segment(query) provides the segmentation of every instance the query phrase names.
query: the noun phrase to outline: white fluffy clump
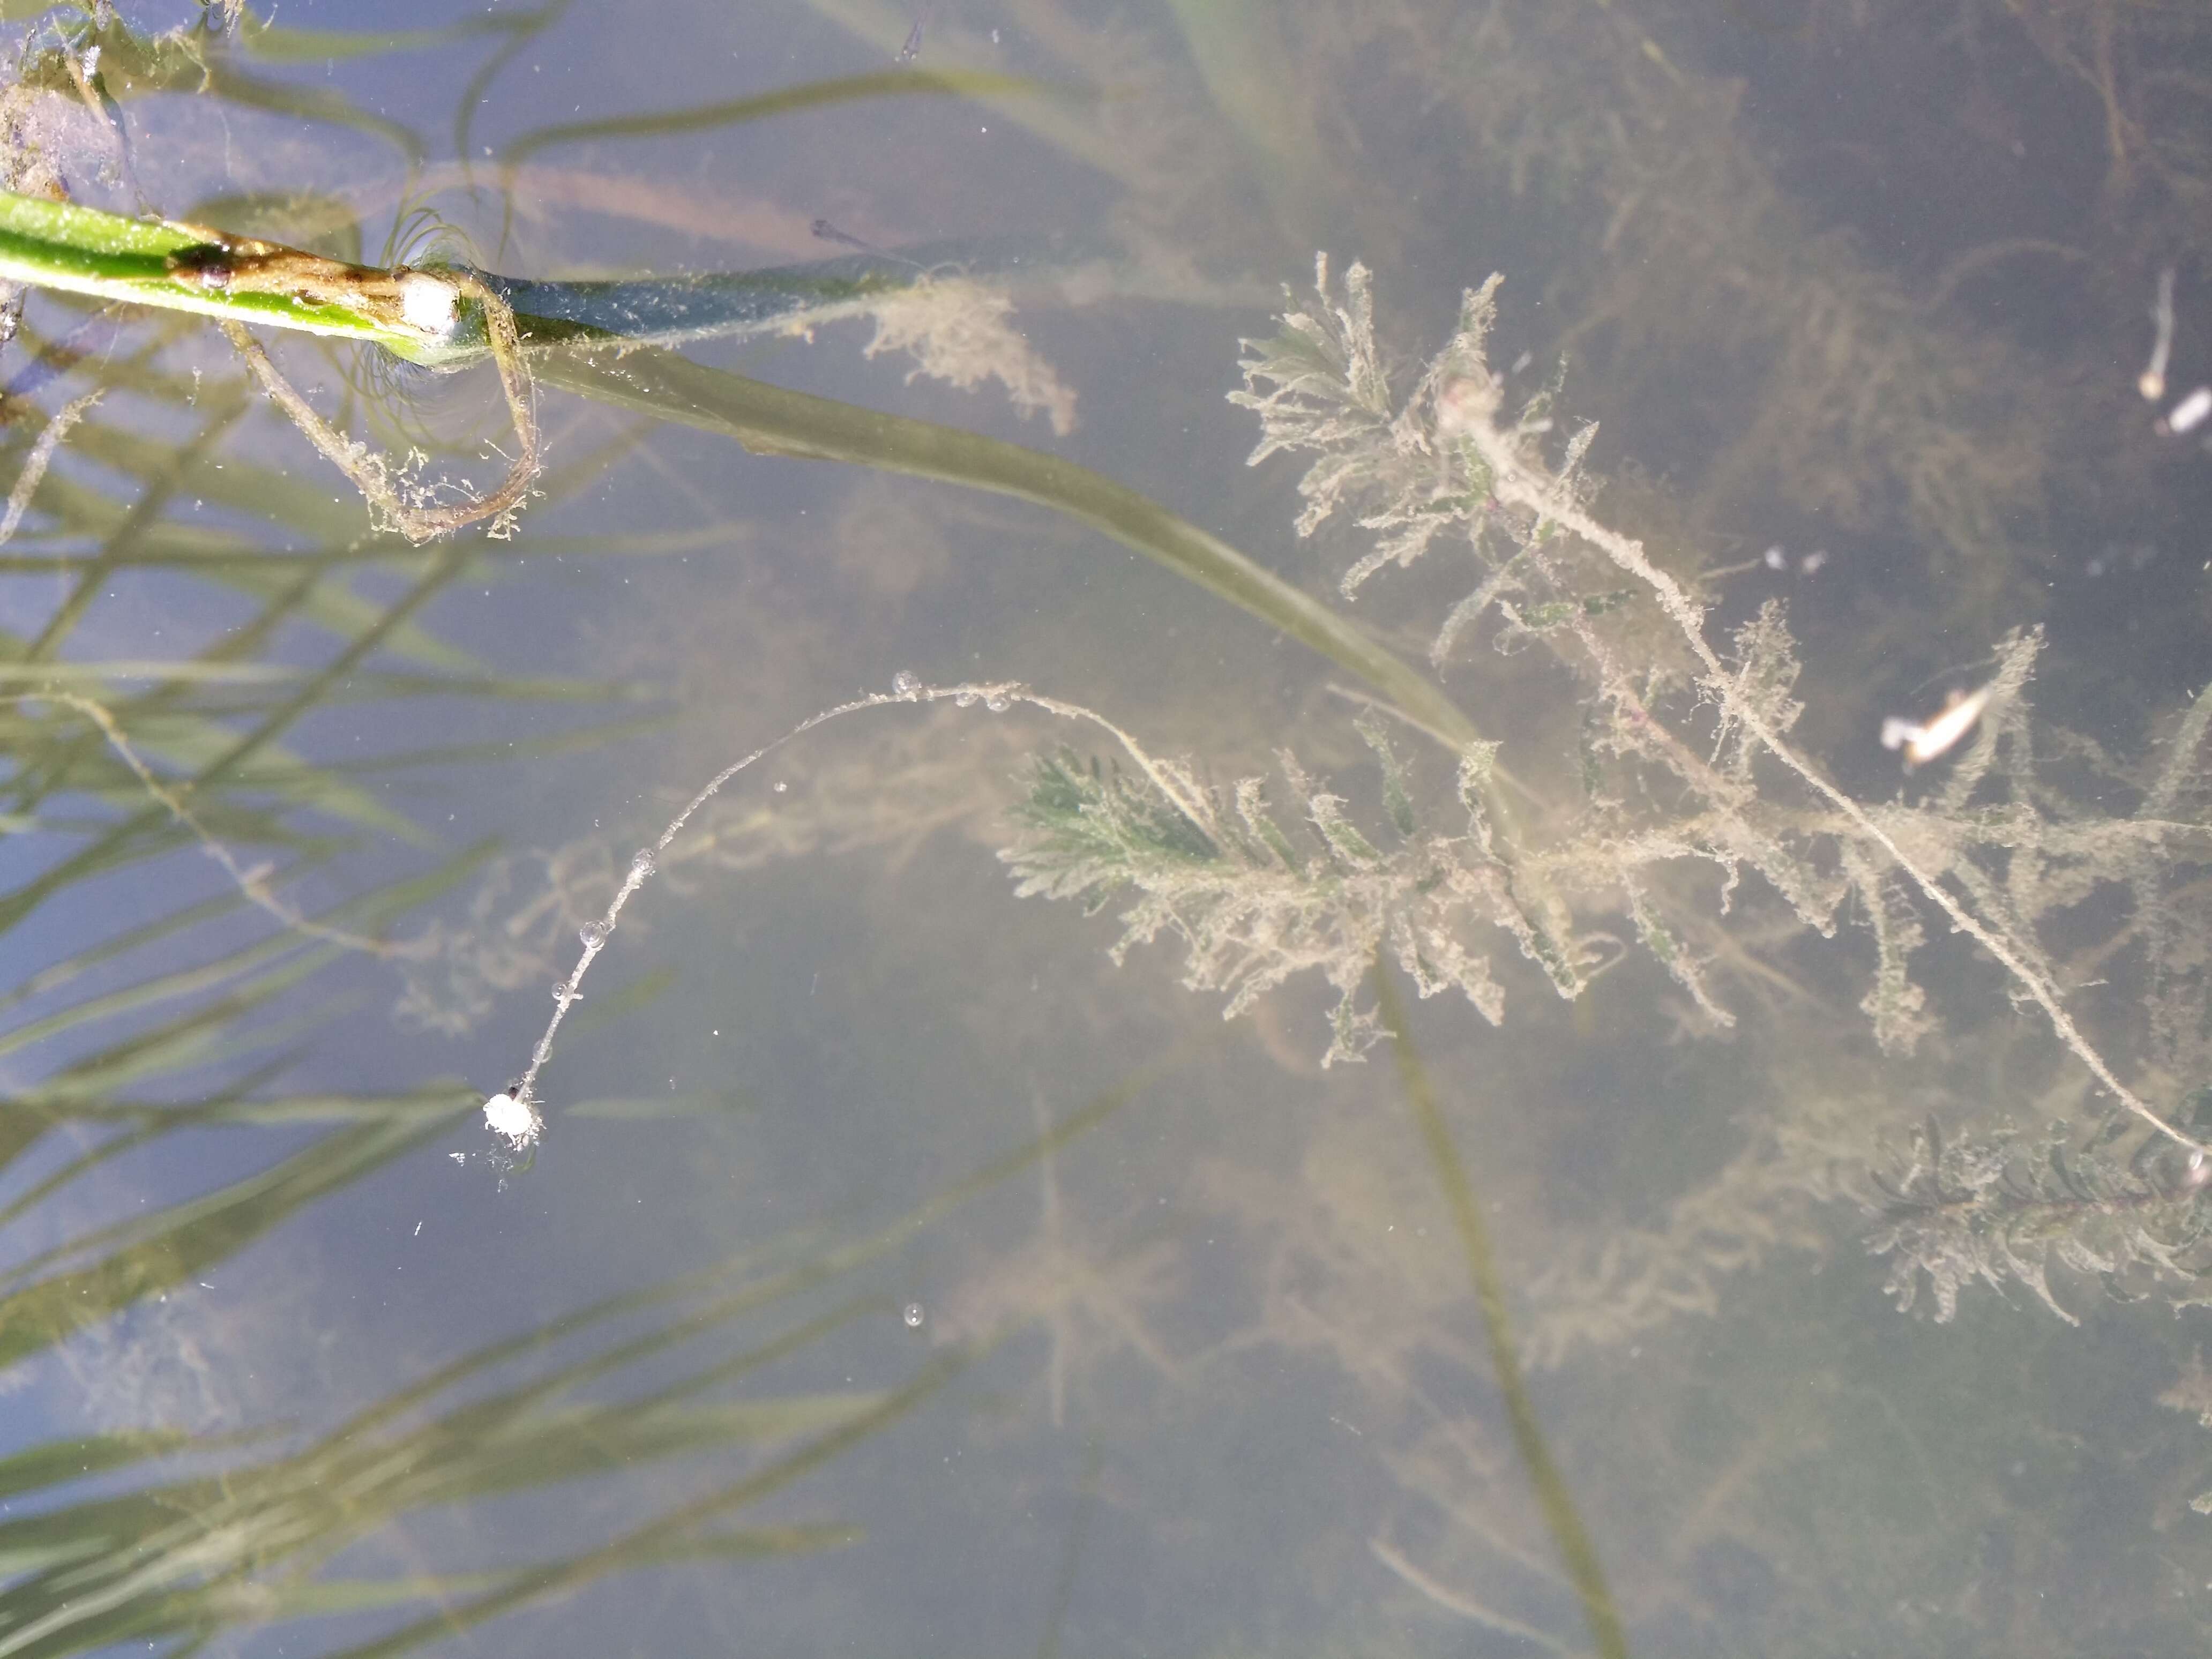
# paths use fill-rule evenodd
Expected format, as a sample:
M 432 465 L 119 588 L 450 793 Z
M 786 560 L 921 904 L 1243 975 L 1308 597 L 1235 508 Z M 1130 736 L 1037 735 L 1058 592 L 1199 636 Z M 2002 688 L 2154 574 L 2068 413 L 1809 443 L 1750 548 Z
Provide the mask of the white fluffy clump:
M 503 1136 L 518 1151 L 536 1141 L 539 1132 L 539 1121 L 526 1104 L 517 1099 L 512 1092 L 501 1091 L 489 1097 L 483 1104 L 485 1127 L 489 1132 Z
M 453 332 L 458 318 L 458 291 L 452 283 L 422 271 L 408 271 L 399 280 L 402 315 L 408 326 L 434 339 L 443 339 Z

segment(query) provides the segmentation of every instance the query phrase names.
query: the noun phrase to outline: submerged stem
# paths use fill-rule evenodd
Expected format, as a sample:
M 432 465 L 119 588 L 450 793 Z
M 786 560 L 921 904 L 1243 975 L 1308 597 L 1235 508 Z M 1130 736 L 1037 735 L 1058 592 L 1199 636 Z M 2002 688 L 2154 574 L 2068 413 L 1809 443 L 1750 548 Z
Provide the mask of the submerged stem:
M 14 536 L 51 463 L 52 456 L 67 434 L 103 394 L 97 391 L 82 395 L 55 413 L 47 422 L 33 445 L 0 515 L 0 544 L 3 544 Z
M 1468 1261 L 1498 1382 L 1507 1410 L 1514 1441 L 1583 1607 L 1593 1643 L 1601 1659 L 1627 1659 L 1625 1633 L 1595 1546 L 1547 1443 L 1522 1373 L 1512 1338 L 1504 1291 L 1480 1206 L 1425 1069 L 1413 1048 L 1402 1006 L 1388 970 L 1378 958 L 1373 974 L 1380 1018 L 1390 1037 L 1402 1089 L 1441 1185 Z
M 1212 833 L 1217 828 L 1211 804 L 1113 721 L 1089 708 L 1034 692 L 1017 681 L 934 686 L 902 684 L 890 692 L 872 692 L 818 712 L 725 768 L 698 790 L 651 845 L 639 850 L 602 917 L 580 930 L 582 951 L 568 978 L 553 988 L 555 1011 L 534 1048 L 529 1065 L 520 1078 L 485 1104 L 487 1127 L 504 1135 L 519 1149 L 534 1144 L 544 1133 L 544 1117 L 536 1093 L 536 1082 L 550 1054 L 556 1036 L 572 1004 L 581 1000 L 580 985 L 592 962 L 605 948 L 628 902 L 658 870 L 659 859 L 692 817 L 737 775 L 795 739 L 835 720 L 860 711 L 891 706 L 952 701 L 964 708 L 980 702 L 994 714 L 1017 702 L 1061 718 L 1089 722 L 1111 734 L 1163 795 L 1201 830 Z
M 389 957 L 410 954 L 410 949 L 317 922 L 276 896 L 270 884 L 267 866 L 248 869 L 206 825 L 179 793 L 162 782 L 125 736 L 110 710 L 91 698 L 50 686 L 39 691 L 0 697 L 0 702 L 15 705 L 46 702 L 79 712 L 95 726 L 148 793 L 198 840 L 205 854 L 219 865 L 244 897 L 292 932 L 378 957 Z

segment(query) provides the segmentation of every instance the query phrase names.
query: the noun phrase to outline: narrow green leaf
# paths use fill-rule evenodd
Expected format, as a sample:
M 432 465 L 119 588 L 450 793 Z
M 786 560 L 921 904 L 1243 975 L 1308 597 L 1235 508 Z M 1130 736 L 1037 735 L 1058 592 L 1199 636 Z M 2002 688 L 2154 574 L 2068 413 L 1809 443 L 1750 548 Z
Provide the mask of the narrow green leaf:
M 757 453 L 852 463 L 969 486 L 1035 502 L 1078 519 L 1328 657 L 1368 684 L 1408 719 L 1457 751 L 1481 735 L 1431 682 L 1358 626 L 1260 566 L 1234 548 L 1131 489 L 1061 458 L 954 428 L 824 399 L 701 366 L 672 353 L 651 347 L 590 349 L 575 345 L 532 356 L 541 381 L 600 401 L 727 435 Z

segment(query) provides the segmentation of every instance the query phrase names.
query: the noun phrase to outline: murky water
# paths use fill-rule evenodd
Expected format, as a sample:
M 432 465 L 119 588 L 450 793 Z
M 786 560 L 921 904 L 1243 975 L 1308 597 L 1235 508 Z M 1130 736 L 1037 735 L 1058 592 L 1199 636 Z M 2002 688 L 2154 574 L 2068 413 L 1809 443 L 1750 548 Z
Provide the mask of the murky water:
M 204 320 L 35 292 L 0 360 L 12 480 L 58 411 L 94 388 L 0 553 L 6 736 L 0 1040 L 0 1655 L 85 1651 L 2179 1653 L 2202 1650 L 2212 1566 L 2200 1114 L 2205 1083 L 2205 453 L 2160 422 L 2205 374 L 2203 27 L 2110 4 L 1942 19 L 1892 4 L 1255 4 L 1176 0 L 377 9 L 294 3 L 226 33 L 193 7 L 7 12 L 16 185 L 258 235 L 380 265 L 445 246 L 517 279 L 670 276 L 933 252 L 867 314 L 623 357 L 534 357 L 545 468 L 511 536 L 409 543 L 264 399 Z M 270 336 L 308 400 L 448 501 L 495 486 L 516 450 L 495 378 Z M 660 842 L 531 1084 L 544 1133 L 526 1149 L 487 1130 L 638 849 Z M 1876 735 L 1987 688 L 1979 725 L 1909 776 Z M 750 765 L 663 841 L 702 784 L 815 714 L 857 707 Z M 1486 346 L 1447 343 L 1490 272 L 1504 272 Z M 2138 391 L 2172 270 L 2167 389 Z

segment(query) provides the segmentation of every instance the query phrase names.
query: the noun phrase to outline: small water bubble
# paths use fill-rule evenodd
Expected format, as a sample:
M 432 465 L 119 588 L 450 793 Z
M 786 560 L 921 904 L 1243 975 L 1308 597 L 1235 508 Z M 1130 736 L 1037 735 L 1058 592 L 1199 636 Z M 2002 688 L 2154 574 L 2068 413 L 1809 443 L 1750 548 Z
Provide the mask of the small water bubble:
M 611 926 L 604 920 L 594 920 L 582 924 L 579 929 L 579 936 L 585 949 L 595 949 L 604 945 L 611 931 Z
M 631 868 L 632 878 L 641 882 L 654 874 L 657 869 L 657 860 L 653 848 L 640 848 L 634 857 Z
M 1003 694 L 994 693 L 985 697 L 985 707 L 989 712 L 999 713 L 1006 712 L 1011 705 L 1010 699 Z
M 554 984 L 551 988 L 551 996 L 556 1002 L 566 1006 L 570 1000 L 581 999 L 574 996 L 568 983 L 564 981 Z
M 972 707 L 977 699 L 977 694 L 971 690 L 963 690 L 956 694 L 954 700 L 957 707 L 965 708 Z
M 787 793 L 788 786 L 787 781 L 779 780 L 772 785 L 773 793 L 780 794 Z
M 906 1327 L 910 1329 L 918 1329 L 924 1324 L 925 1312 L 921 1304 L 915 1301 L 906 1304 L 902 1310 L 902 1317 Z
M 894 675 L 891 684 L 894 695 L 902 700 L 914 701 L 919 699 L 921 683 L 917 676 L 910 671 L 901 670 Z

